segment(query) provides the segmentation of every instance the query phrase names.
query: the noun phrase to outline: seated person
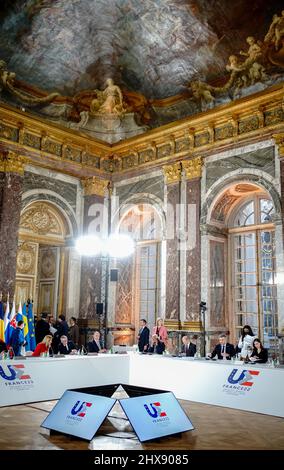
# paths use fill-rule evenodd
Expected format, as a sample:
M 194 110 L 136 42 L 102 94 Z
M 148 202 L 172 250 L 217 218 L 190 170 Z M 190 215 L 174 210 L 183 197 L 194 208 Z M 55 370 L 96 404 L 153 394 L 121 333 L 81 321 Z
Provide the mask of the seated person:
M 182 343 L 181 353 L 189 357 L 194 357 L 194 356 L 196 352 L 196 344 L 192 343 L 187 335 L 186 335 L 182 337 Z
M 45 353 L 49 353 L 52 341 L 52 335 L 46 335 L 41 342 L 37 344 L 36 348 L 32 354 L 33 357 L 37 357 L 41 356 L 41 354 Z
M 95 330 L 93 334 L 93 339 L 90 343 L 89 341 L 87 347 L 89 353 L 101 353 L 106 352 L 106 350 L 103 346 L 100 340 L 100 332 L 97 330 Z
M 251 362 L 266 363 L 268 360 L 268 350 L 265 348 L 263 346 L 259 338 L 255 338 L 253 342 L 253 350 L 251 355 L 249 359 Z
M 235 350 L 234 346 L 226 341 L 227 338 L 225 334 L 221 334 L 219 337 L 219 344 L 217 344 L 211 354 L 208 354 L 208 357 L 214 358 L 217 354 L 218 359 L 232 360 L 231 359 L 234 355 L 235 357 Z
M 152 335 L 152 344 L 148 350 L 149 353 L 163 354 L 164 348 L 164 342 L 163 344 L 160 340 L 159 342 L 159 338 L 157 334 L 153 334 L 155 335 Z
M 68 340 L 67 336 L 63 335 L 60 338 L 60 343 L 58 347 L 58 353 L 65 355 L 78 353 L 77 352 L 77 350 L 73 342 Z

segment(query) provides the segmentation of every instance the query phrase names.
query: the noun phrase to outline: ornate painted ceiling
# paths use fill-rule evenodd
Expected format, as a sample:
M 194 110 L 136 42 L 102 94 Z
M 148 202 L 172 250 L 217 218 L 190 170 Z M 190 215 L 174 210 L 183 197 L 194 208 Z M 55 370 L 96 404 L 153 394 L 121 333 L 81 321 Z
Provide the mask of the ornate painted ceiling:
M 267 31 L 273 15 L 281 11 L 282 2 L 273 0 L 233 0 L 126 0 L 5 0 L 1 10 L 0 57 L 8 62 L 9 69 L 17 73 L 17 78 L 50 91 L 56 90 L 62 94 L 72 95 L 80 90 L 90 88 L 100 88 L 108 77 L 112 77 L 121 86 L 140 92 L 149 98 L 165 98 L 185 91 L 185 86 L 193 77 L 209 81 L 224 74 L 228 56 L 246 47 L 245 39 L 249 34 L 261 38 Z
M 269 28 L 274 14 L 281 14 L 282 1 L 274 0 L 187 0 L 2 0 L 0 15 L 0 59 L 6 60 L 9 71 L 15 72 L 18 79 L 48 92 L 56 91 L 62 95 L 70 97 L 83 90 L 102 89 L 108 76 L 123 89 L 140 93 L 155 106 L 155 101 L 182 94 L 188 94 L 189 81 L 198 80 L 217 85 L 228 73 L 228 59 L 230 55 L 249 50 L 246 37 L 253 36 L 258 40 L 263 40 Z M 151 127 L 175 120 L 201 110 L 184 101 L 178 108 L 157 111 Z

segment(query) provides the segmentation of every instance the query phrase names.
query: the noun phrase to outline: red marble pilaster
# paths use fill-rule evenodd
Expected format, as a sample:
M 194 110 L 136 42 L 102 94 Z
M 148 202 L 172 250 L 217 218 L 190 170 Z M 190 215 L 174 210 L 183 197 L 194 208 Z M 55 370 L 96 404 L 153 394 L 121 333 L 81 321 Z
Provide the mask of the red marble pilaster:
M 177 322 L 179 321 L 180 309 L 180 265 L 179 261 L 180 257 L 179 244 L 176 228 L 180 201 L 180 181 L 167 185 L 167 224 L 168 228 L 167 233 L 166 264 L 166 309 L 165 316 L 166 320 L 171 320 Z
M 18 242 L 18 237 L 21 207 L 21 202 L 23 178 L 21 174 L 9 172 L 0 172 L 0 292 L 2 292 L 5 297 L 9 291 L 10 298 L 13 298 L 15 289 L 16 269 L 16 265 Z
M 186 321 L 200 321 L 199 305 L 201 300 L 200 296 L 201 284 L 201 267 L 200 222 L 200 178 L 186 180 L 186 201 L 189 212 L 187 210 L 187 219 L 186 228 L 190 242 L 186 254 Z M 188 214 L 195 216 L 195 220 L 189 220 L 190 218 Z M 193 229 L 195 233 L 190 233 Z

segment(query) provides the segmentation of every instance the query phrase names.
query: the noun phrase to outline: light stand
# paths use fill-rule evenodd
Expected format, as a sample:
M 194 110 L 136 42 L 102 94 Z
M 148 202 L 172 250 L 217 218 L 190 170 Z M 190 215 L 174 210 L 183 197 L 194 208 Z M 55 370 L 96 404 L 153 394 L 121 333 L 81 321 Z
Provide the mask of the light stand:
M 200 314 L 202 319 L 203 329 L 203 355 L 205 358 L 206 354 L 206 338 L 205 321 L 205 313 L 207 309 L 206 304 L 207 303 L 202 301 L 200 304 Z

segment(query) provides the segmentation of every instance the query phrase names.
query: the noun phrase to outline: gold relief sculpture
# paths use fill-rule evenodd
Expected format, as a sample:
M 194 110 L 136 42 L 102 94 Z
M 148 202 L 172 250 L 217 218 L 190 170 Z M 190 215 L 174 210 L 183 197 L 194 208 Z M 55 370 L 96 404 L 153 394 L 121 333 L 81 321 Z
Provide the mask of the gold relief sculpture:
M 284 68 L 284 11 L 283 9 L 279 17 L 276 13 L 273 17 L 272 22 L 266 35 L 264 39 L 264 46 L 266 47 L 265 54 L 269 62 L 270 62 L 274 65 L 277 65 Z
M 171 165 L 167 165 L 163 167 L 164 174 L 166 182 L 166 184 L 170 184 L 179 182 L 181 179 L 181 164 L 182 163 L 178 162 Z
M 186 179 L 189 179 L 200 178 L 202 173 L 202 157 L 198 157 L 191 160 L 186 160 L 182 161 L 182 168 L 184 171 Z
M 284 133 L 280 133 L 278 134 L 274 134 L 273 137 L 275 141 L 277 146 L 278 146 L 278 151 L 279 157 L 284 157 Z
M 36 251 L 36 246 L 32 244 L 25 242 L 19 246 L 17 256 L 17 273 L 22 274 L 34 274 L 35 269 Z
M 48 205 L 43 203 L 34 204 L 30 209 L 28 207 L 21 216 L 20 224 L 20 228 L 28 230 L 33 232 L 39 235 L 45 235 L 49 233 L 51 234 L 62 235 L 62 229 L 59 223 L 54 214 L 50 209 Z
M 0 153 L 0 172 L 13 173 L 17 173 L 21 175 L 25 174 L 24 173 L 24 168 L 25 164 L 27 164 L 29 160 L 26 157 L 20 156 L 13 152 L 9 151 L 7 152 Z
M 84 194 L 85 196 L 92 195 L 98 195 L 103 197 L 105 196 L 110 183 L 108 180 L 103 180 L 98 178 L 94 176 L 95 177 L 86 178 L 82 179 L 82 182 L 84 190 Z
M 55 92 L 41 98 L 35 97 L 31 97 L 21 92 L 17 87 L 15 83 L 16 74 L 8 71 L 7 64 L 4 60 L 0 60 L 0 95 L 3 89 L 8 91 L 19 99 L 25 103 L 29 105 L 35 105 L 40 104 L 49 103 L 56 97 L 60 94 Z
M 106 80 L 107 87 L 103 91 L 95 90 L 97 98 L 93 99 L 90 106 L 90 111 L 91 115 L 98 114 L 113 114 L 121 116 L 127 111 L 123 101 L 123 96 L 120 87 L 114 84 L 113 80 L 110 78 Z

